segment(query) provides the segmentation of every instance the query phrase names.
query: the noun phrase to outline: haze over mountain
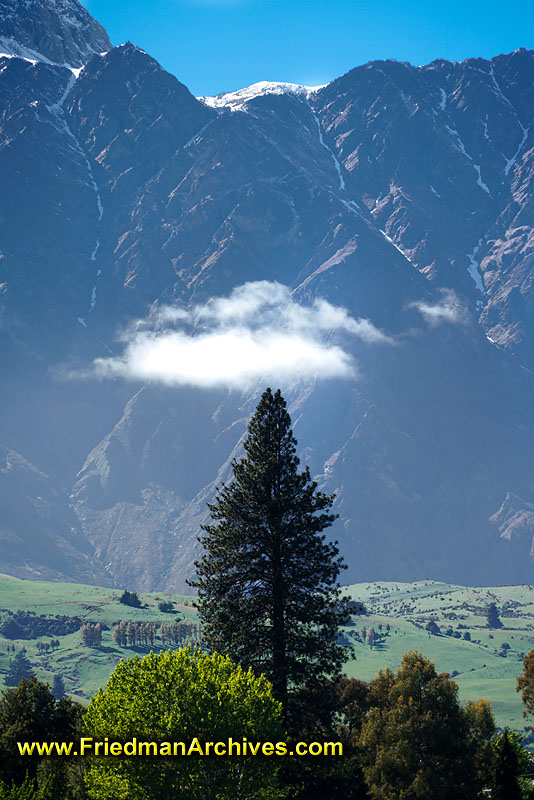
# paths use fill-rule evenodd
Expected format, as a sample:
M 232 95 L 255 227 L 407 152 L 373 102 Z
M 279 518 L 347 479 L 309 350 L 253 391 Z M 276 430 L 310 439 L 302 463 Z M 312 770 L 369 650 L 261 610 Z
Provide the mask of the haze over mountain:
M 68 579 L 142 589 L 183 589 L 192 569 L 199 528 L 216 483 L 225 479 L 265 382 L 280 386 L 288 400 L 302 457 L 325 491 L 336 492 L 339 519 L 333 530 L 348 564 L 346 581 L 435 578 L 468 585 L 534 581 L 534 233 L 534 52 L 522 50 L 487 60 L 436 61 L 422 68 L 387 60 L 360 66 L 322 88 L 264 83 L 215 98 L 198 98 L 131 42 L 113 49 L 104 31 L 75 0 L 0 0 L 0 332 L 2 340 L 0 359 L 0 571 L 23 577 Z M 236 340 L 247 345 L 233 361 L 226 356 Z

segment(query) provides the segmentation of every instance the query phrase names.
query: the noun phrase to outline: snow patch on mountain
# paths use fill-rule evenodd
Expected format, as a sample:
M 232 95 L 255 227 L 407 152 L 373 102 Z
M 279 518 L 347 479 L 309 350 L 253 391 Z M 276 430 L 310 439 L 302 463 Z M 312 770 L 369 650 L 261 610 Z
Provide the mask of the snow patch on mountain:
M 414 263 L 402 249 L 394 241 L 383 229 L 379 229 L 382 235 L 404 258 L 407 261 L 414 267 L 417 269 L 416 265 Z
M 323 88 L 326 84 L 319 86 L 308 86 L 290 83 L 262 81 L 237 91 L 225 93 L 210 97 L 198 97 L 197 99 L 207 105 L 214 108 L 229 108 L 233 111 L 240 110 L 249 101 L 257 97 L 267 95 L 282 95 L 287 94 L 300 96 L 306 99 L 311 95 Z
M 73 73 L 68 82 L 61 96 L 56 103 L 47 107 L 57 122 L 58 126 L 67 136 L 71 142 L 71 147 L 75 151 L 86 166 L 88 178 L 88 183 L 92 188 L 95 194 L 95 199 L 98 212 L 98 225 L 100 226 L 104 211 L 102 200 L 99 188 L 95 180 L 91 164 L 85 151 L 69 125 L 64 112 L 64 105 L 75 84 L 78 77 L 83 68 L 71 70 Z M 90 257 L 91 262 L 95 263 L 100 245 L 100 237 L 97 237 L 95 244 Z M 92 290 L 89 312 L 93 311 L 96 304 L 97 287 L 95 285 Z M 86 327 L 85 318 L 78 318 L 79 323 Z M 101 271 L 100 268 L 97 273 L 96 281 L 100 277 Z
M 40 61 L 47 64 L 53 64 L 50 60 L 37 51 L 22 45 L 17 42 L 11 37 L 0 36 L 0 57 L 12 58 L 17 57 L 21 58 L 34 64 Z
M 480 270 L 479 262 L 474 258 L 480 249 L 482 239 L 481 237 L 471 253 L 467 255 L 469 262 L 468 272 L 475 284 L 477 289 L 481 294 L 486 295 L 486 290 L 483 281 L 482 274 Z
M 504 173 L 507 177 L 511 169 L 515 164 L 520 153 L 527 139 L 529 132 L 529 128 L 524 127 L 519 123 L 521 127 L 522 131 L 522 138 L 515 153 L 511 159 L 507 159 L 503 153 L 503 156 L 507 162 L 504 169 Z
M 308 103 L 317 128 L 320 143 L 327 151 L 331 157 L 337 173 L 339 181 L 339 187 L 343 192 L 345 189 L 345 181 L 342 172 L 341 166 L 335 153 L 328 145 L 325 141 L 320 121 L 318 117 L 313 110 L 308 101 Z M 306 94 L 306 99 L 308 100 L 308 96 Z

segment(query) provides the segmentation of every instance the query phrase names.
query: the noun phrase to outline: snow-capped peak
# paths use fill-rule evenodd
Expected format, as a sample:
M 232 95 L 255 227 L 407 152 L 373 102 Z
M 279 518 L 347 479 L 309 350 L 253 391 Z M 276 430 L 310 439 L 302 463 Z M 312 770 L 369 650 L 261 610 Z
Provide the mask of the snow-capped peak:
M 214 108 L 219 108 L 226 107 L 232 110 L 238 110 L 247 102 L 252 99 L 259 96 L 271 94 L 278 95 L 289 94 L 307 97 L 316 92 L 324 86 L 306 86 L 298 84 L 263 81 L 233 92 L 224 93 L 211 97 L 202 97 L 196 98 L 205 104 Z

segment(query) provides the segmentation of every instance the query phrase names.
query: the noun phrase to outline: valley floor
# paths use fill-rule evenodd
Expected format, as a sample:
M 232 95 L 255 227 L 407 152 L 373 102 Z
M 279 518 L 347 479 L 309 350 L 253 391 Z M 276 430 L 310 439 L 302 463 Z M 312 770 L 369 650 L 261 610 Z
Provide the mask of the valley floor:
M 404 652 L 416 648 L 435 662 L 437 670 L 447 672 L 458 682 L 461 700 L 484 698 L 491 701 L 498 727 L 508 726 L 529 735 L 528 720 L 523 719 L 520 695 L 515 691 L 516 677 L 522 672 L 522 659 L 534 646 L 534 586 L 464 587 L 429 581 L 411 583 L 386 582 L 357 584 L 347 587 L 348 594 L 365 606 L 365 612 L 354 616 L 343 632 L 345 643 L 353 646 L 355 658 L 346 664 L 345 671 L 350 676 L 369 681 L 381 669 L 398 667 Z M 55 674 L 63 676 L 67 694 L 84 703 L 105 683 L 116 664 L 123 658 L 161 647 L 159 631 L 153 646 L 119 646 L 113 635 L 113 624 L 119 622 L 194 623 L 198 620 L 190 597 L 159 592 L 139 594 L 143 607 L 135 608 L 119 603 L 120 590 L 67 583 L 29 581 L 0 575 L 0 687 L 4 688 L 7 670 L 14 653 L 24 647 L 36 676 L 51 683 Z M 89 647 L 83 644 L 76 624 L 100 623 L 103 629 L 101 647 Z M 491 602 L 496 604 L 502 625 L 499 629 L 488 627 L 486 612 Z M 162 612 L 157 606 L 162 601 L 173 602 L 174 613 Z M 62 627 L 75 632 L 57 633 Z

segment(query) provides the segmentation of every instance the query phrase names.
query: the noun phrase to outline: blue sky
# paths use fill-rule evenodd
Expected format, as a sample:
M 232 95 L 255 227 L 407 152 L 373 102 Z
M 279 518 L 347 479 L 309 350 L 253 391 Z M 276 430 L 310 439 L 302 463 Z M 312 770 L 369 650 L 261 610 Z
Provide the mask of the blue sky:
M 263 79 L 315 85 L 325 83 L 359 65 L 373 59 L 392 58 L 421 65 L 441 56 L 454 61 L 474 56 L 488 58 L 521 47 L 534 48 L 534 3 L 530 0 L 512 0 L 506 3 L 483 0 L 380 0 L 238 0 L 82 0 L 82 4 L 107 30 L 114 45 L 130 40 L 155 57 L 164 68 L 178 77 L 196 95 L 210 95 L 237 89 Z

